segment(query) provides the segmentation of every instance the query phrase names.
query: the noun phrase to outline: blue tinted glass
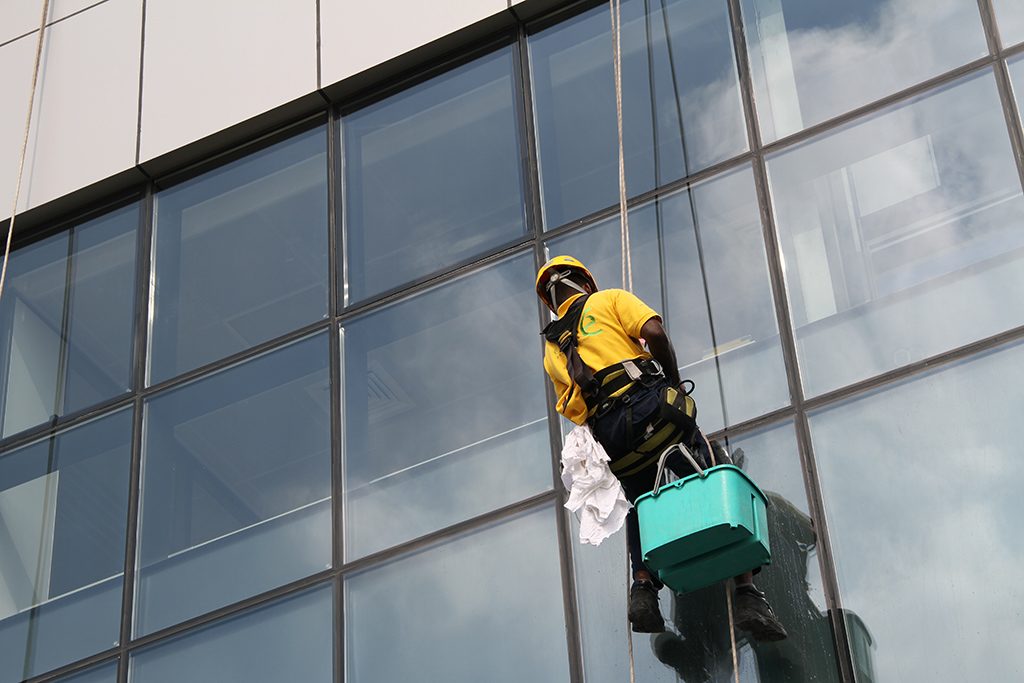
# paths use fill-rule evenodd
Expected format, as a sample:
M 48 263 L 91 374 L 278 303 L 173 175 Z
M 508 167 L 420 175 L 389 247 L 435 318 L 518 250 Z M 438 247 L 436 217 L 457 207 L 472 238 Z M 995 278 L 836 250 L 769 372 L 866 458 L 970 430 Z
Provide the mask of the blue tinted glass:
M 1020 609 L 1024 594 L 1020 579 L 1024 552 L 1019 523 L 1024 515 L 1024 461 L 1021 457 L 1020 416 L 1024 408 L 1020 379 L 1024 348 L 1018 344 L 876 392 L 810 416 L 811 433 L 829 525 L 829 533 L 859 681 L 1015 681 L 1024 679 L 1024 664 L 1014 646 L 1024 632 Z M 922 649 L 922 633 L 927 633 L 928 645 Z
M 1017 0 L 992 0 L 998 21 L 998 26 L 1004 48 L 1024 41 L 1024 6 Z
M 348 323 L 344 329 L 345 516 L 345 546 L 349 559 L 397 544 L 549 489 L 552 484 L 549 439 L 532 257 L 522 254 Z
M 137 204 L 74 229 L 67 343 L 67 375 L 64 391 L 64 412 L 69 413 L 129 390 L 132 353 L 133 312 L 135 299 L 136 234 L 140 211 Z
M 622 72 L 625 162 L 629 196 L 685 176 L 748 149 L 727 5 L 723 0 L 625 0 L 622 4 Z M 555 227 L 614 204 L 618 196 L 617 132 L 610 15 L 607 3 L 529 38 L 545 227 Z
M 331 586 L 324 586 L 250 611 L 134 654 L 130 663 L 129 682 L 135 683 L 277 683 L 288 681 L 307 683 L 330 683 L 332 679 L 333 657 L 333 611 Z
M 768 497 L 772 563 L 754 578 L 756 585 L 766 593 L 790 637 L 779 643 L 756 643 L 740 631 L 736 655 L 741 683 L 768 681 L 806 681 L 835 682 L 839 681 L 829 619 L 827 614 L 817 556 L 817 538 L 809 512 L 794 429 L 790 423 L 730 439 L 726 445 L 736 464 L 749 473 Z M 664 589 L 658 597 L 669 630 L 657 635 L 633 634 L 634 669 L 638 683 L 655 683 L 666 680 L 727 682 L 734 680 L 724 583 L 680 596 Z M 597 548 L 576 546 L 574 550 L 586 677 L 591 683 L 615 683 L 629 679 L 628 623 L 622 616 L 626 611 L 626 563 L 623 544 L 612 539 Z M 574 544 L 579 529 L 574 525 L 572 536 Z
M 859 0 L 855 2 L 822 2 L 818 0 L 742 0 L 743 17 L 762 138 L 767 142 L 779 139 L 989 54 L 976 0 Z
M 150 383 L 155 383 L 268 340 L 327 316 L 327 193 L 326 130 L 319 127 L 156 195 L 155 284 L 150 341 Z
M 85 672 L 57 679 L 58 683 L 116 683 L 117 675 L 117 664 L 116 661 L 109 664 L 90 669 Z
M 747 167 L 630 211 L 630 242 L 634 292 L 665 316 L 682 376 L 694 380 L 699 422 L 705 430 L 713 431 L 789 404 L 788 391 L 769 279 L 762 228 L 751 170 Z M 549 254 L 571 254 L 582 260 L 594 274 L 600 288 L 621 287 L 620 219 L 616 218 L 547 243 Z M 662 276 L 667 296 L 662 296 Z
M 503 49 L 344 117 L 342 127 L 344 137 L 348 298 L 357 301 L 464 261 L 483 252 L 522 237 L 525 232 L 524 205 L 511 49 Z
M 331 512 L 330 423 L 327 336 L 322 333 L 149 400 L 146 406 L 138 586 L 136 594 L 136 633 L 146 634 L 331 566 Z
M 345 581 L 345 680 L 369 683 L 403 681 L 444 681 L 448 683 L 519 683 L 523 681 L 569 681 L 569 675 L 556 524 L 550 507 L 544 507 L 350 577 Z
M 0 457 L 0 683 L 13 683 L 116 646 L 119 638 L 128 500 L 128 488 L 132 411 L 124 410 Z
M 2 436 L 6 436 L 47 421 L 55 413 L 67 268 L 69 233 L 63 233 L 11 253 L 0 308 L 0 384 L 2 404 Z
M 1016 304 L 1024 298 L 1024 198 L 993 73 L 987 70 L 770 157 L 768 167 L 803 380 L 808 395 L 818 394 L 1024 324 L 1024 308 Z

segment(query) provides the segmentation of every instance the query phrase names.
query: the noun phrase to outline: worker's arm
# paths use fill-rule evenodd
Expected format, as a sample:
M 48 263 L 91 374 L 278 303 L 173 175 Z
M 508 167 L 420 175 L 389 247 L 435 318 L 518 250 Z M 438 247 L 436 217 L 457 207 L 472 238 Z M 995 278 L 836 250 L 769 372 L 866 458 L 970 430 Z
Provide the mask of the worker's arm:
M 672 386 L 679 386 L 680 380 L 675 353 L 671 343 L 660 319 L 655 317 L 645 322 L 641 329 L 641 336 L 645 340 L 653 358 L 660 363 L 664 371 L 666 378 Z

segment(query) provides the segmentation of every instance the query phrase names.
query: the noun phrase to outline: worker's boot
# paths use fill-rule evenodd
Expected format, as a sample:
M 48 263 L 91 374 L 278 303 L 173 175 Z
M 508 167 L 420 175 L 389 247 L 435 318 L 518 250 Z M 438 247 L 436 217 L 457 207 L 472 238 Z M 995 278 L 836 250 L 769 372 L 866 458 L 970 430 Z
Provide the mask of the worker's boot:
M 628 616 L 633 632 L 642 633 L 659 633 L 665 631 L 664 621 L 658 603 L 658 590 L 650 580 L 636 580 L 630 590 Z
M 788 634 L 774 613 L 764 594 L 757 589 L 753 584 L 738 585 L 735 592 L 735 612 L 736 626 L 749 633 L 756 641 L 777 641 L 787 638 Z

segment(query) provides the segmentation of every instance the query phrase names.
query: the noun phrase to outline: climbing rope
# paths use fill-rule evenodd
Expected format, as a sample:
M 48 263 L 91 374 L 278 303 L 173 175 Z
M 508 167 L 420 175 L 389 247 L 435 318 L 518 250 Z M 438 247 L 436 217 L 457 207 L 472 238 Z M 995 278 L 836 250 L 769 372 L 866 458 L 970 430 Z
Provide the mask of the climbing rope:
M 613 63 L 617 134 L 621 266 L 623 289 L 633 292 L 632 269 L 627 204 L 627 194 L 624 146 L 622 88 L 621 21 L 621 0 L 609 0 L 611 18 Z M 729 622 L 729 631 L 734 677 L 735 683 L 740 683 L 731 583 L 724 581 Z M 627 635 L 630 673 L 630 682 L 635 683 L 635 664 L 631 630 L 627 627 Z M 715 453 L 705 435 L 701 432 L 713 463 L 715 463 Z M 627 577 L 630 577 L 631 568 L 627 551 L 626 556 Z M 652 87 L 652 108 L 654 94 Z M 626 580 L 626 585 L 630 586 L 630 581 Z M 627 609 L 629 597 L 627 591 Z
M 2 299 L 8 264 L 14 233 L 15 221 L 20 194 L 30 132 L 38 76 L 40 68 L 42 51 L 50 0 L 43 0 L 39 31 L 32 74 L 25 128 L 19 159 L 18 169 L 5 248 L 0 271 L 0 299 Z

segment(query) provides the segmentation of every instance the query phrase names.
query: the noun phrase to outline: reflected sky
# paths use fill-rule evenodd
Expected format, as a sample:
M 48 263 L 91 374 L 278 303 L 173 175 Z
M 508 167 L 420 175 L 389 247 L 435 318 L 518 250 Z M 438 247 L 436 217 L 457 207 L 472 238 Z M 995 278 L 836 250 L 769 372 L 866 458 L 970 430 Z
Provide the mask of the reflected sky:
M 451 266 L 525 235 L 525 217 L 511 48 L 504 48 L 344 117 L 341 124 L 344 138 L 347 279 L 349 300 L 355 302 Z
M 448 683 L 519 683 L 523 681 L 569 681 L 568 658 L 554 511 L 548 506 L 489 526 L 348 578 L 345 583 L 345 679 L 362 683 L 390 683 L 396 681 L 444 681 Z
M 763 141 L 771 142 L 989 54 L 976 0 L 860 0 L 856 2 L 822 2 L 818 0 L 743 0 L 742 7 Z
M 1024 482 L 1024 466 L 1020 457 L 1019 416 L 1023 408 L 1018 371 L 1024 361 L 1024 347 L 1016 345 L 889 388 L 811 416 L 811 429 L 844 606 L 860 617 L 874 642 L 872 653 L 879 680 L 918 682 L 981 680 L 1012 681 L 1024 679 L 1024 665 L 1012 646 L 1024 639 L 1024 623 L 1020 618 L 1020 566 L 1024 551 L 1017 523 L 1024 513 L 1020 490 Z
M 97 667 L 75 675 L 57 679 L 57 683 L 115 683 L 117 676 L 117 661 L 107 665 Z
M 996 15 L 1001 39 L 1005 48 L 1024 41 L 1024 5 L 1017 0 L 992 0 Z
M 627 0 L 622 3 L 622 67 L 624 146 L 628 194 L 635 195 L 743 152 L 747 146 L 735 59 L 726 2 L 719 0 Z M 529 37 L 545 227 L 555 227 L 613 204 L 618 196 L 617 136 L 609 8 L 600 6 Z
M 634 292 L 665 317 L 682 375 L 695 381 L 699 424 L 709 432 L 787 405 L 788 395 L 767 266 L 760 216 L 749 166 L 630 211 L 630 244 Z M 620 225 L 617 217 L 547 243 L 548 254 L 570 254 L 582 260 L 594 274 L 600 288 L 622 287 Z
M 808 395 L 818 394 L 1022 324 L 1024 311 L 1012 303 L 1024 297 L 1024 234 L 1018 228 L 1024 216 L 1024 199 L 993 74 L 986 70 L 768 158 L 768 168 L 803 379 Z
M 344 380 L 346 551 L 350 559 L 394 545 L 549 489 L 552 485 L 550 444 L 547 429 L 544 383 L 532 253 L 521 254 L 346 323 L 343 336 Z

